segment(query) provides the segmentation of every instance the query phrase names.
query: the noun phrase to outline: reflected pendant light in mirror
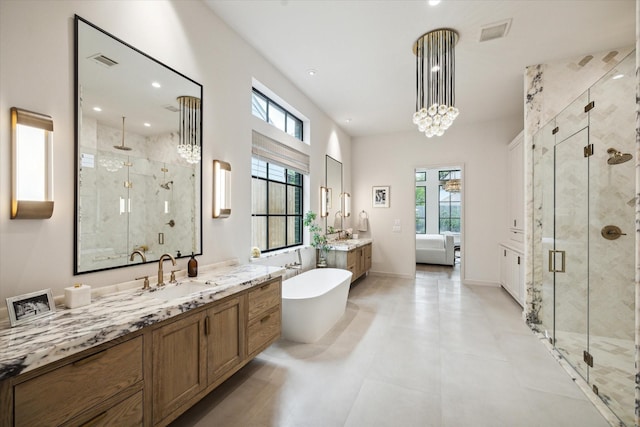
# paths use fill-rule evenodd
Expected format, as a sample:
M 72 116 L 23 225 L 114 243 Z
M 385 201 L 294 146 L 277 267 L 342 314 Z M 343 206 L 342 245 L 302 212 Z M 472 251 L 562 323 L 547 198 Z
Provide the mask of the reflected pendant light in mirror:
M 200 123 L 201 101 L 199 98 L 191 96 L 181 96 L 177 98 L 179 105 L 179 144 L 177 148 L 178 153 L 189 163 L 194 164 L 198 163 L 201 159 L 201 148 L 199 144 L 200 138 Z

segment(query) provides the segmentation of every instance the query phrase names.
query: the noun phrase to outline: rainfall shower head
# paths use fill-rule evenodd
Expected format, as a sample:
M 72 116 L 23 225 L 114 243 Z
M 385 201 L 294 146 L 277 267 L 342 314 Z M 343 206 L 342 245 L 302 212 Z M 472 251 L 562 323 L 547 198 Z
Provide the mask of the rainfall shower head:
M 617 150 L 613 148 L 608 148 L 607 152 L 610 156 L 607 162 L 610 165 L 615 165 L 623 163 L 628 161 L 632 159 L 633 156 L 629 153 L 624 153 L 624 154 Z
M 173 185 L 173 181 L 169 181 L 163 184 L 160 184 L 160 187 L 167 190 L 171 190 L 170 185 Z
M 129 151 L 133 149 L 130 147 L 125 146 L 124 139 L 125 141 L 125 129 L 124 125 L 125 121 L 125 117 L 123 115 L 122 120 L 122 141 L 121 145 L 114 145 L 113 147 L 120 150 Z

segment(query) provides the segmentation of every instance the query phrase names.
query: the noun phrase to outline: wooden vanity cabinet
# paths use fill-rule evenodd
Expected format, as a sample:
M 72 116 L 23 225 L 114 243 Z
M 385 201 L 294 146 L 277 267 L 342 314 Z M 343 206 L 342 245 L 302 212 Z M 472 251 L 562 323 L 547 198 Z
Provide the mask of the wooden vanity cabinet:
M 139 336 L 125 342 L 58 366 L 54 365 L 50 370 L 38 370 L 16 378 L 13 389 L 14 426 L 41 426 L 62 425 L 66 426 L 89 425 L 109 425 L 138 426 L 143 425 L 143 337 Z
M 153 331 L 153 425 L 166 426 L 252 359 L 280 336 L 281 300 L 281 279 L 277 278 L 260 286 L 192 311 L 182 316 L 179 320 L 169 321 Z
M 206 338 L 204 332 L 204 327 L 205 312 L 201 311 L 172 322 L 153 331 L 153 415 L 154 423 L 164 419 L 194 397 L 207 386 L 207 353 Z
M 372 244 L 370 243 L 348 251 L 331 250 L 327 255 L 327 264 L 329 267 L 345 269 L 352 272 L 352 283 L 371 269 Z
M 97 347 L 4 381 L 0 382 L 0 426 L 135 426 L 166 426 L 232 375 L 281 336 L 281 278 L 276 278 L 259 286 L 239 292 Z

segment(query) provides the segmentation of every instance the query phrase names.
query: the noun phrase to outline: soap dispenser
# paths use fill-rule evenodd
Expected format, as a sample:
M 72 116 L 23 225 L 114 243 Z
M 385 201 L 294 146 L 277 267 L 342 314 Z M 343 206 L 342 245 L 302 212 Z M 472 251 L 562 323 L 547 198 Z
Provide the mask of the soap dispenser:
M 198 264 L 197 259 L 196 261 L 193 251 L 190 260 L 189 258 L 188 265 L 188 277 L 196 277 L 198 272 Z

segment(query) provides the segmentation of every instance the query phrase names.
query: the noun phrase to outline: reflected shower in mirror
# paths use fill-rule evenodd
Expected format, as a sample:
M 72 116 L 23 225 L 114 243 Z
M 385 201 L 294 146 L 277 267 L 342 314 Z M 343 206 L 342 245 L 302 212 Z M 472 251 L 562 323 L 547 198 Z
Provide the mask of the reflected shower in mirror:
M 121 267 L 141 262 L 141 257 L 130 262 L 130 254 L 138 249 L 145 255 L 147 262 L 157 261 L 161 254 L 168 253 L 178 257 L 201 252 L 201 164 L 199 156 L 201 145 L 201 112 L 202 86 L 141 52 L 76 15 L 76 204 L 74 274 Z M 193 100 L 187 112 L 179 102 L 186 97 Z M 178 145 L 183 151 L 187 143 L 191 153 L 198 153 L 187 158 L 178 149 Z M 190 120 L 181 120 L 184 112 Z
M 331 227 L 337 230 L 342 230 L 342 222 L 340 196 L 343 191 L 342 170 L 342 163 L 331 157 L 326 154 L 326 179 L 325 183 L 328 190 L 327 203 L 327 211 L 328 213 L 325 224 L 325 232 Z

